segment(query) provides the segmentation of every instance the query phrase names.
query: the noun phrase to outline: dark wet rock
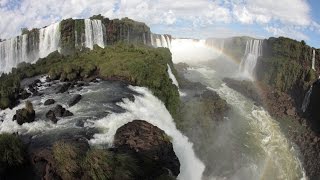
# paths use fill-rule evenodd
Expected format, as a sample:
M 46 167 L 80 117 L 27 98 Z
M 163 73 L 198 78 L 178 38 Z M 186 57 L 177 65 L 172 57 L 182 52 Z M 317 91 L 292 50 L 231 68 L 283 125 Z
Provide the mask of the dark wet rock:
M 73 106 L 79 102 L 82 98 L 83 97 L 79 94 L 77 94 L 73 96 L 68 102 L 69 107 Z
M 48 75 L 45 80 L 45 82 L 51 82 L 52 80 Z
M 55 111 L 49 110 L 46 114 L 46 118 L 47 118 L 53 122 L 56 123 L 58 120 L 56 117 L 55 113 L 53 112 Z
M 307 118 L 310 122 L 310 124 L 312 128 L 315 132 L 320 133 L 320 109 L 319 111 L 320 104 L 320 100 L 319 102 L 320 96 L 320 79 L 313 84 L 313 86 L 310 98 L 309 104 L 306 111 Z
M 72 83 L 65 83 L 57 87 L 57 89 L 56 94 L 60 93 L 64 93 L 65 92 L 70 88 L 71 84 Z
M 33 92 L 33 94 L 37 92 L 37 89 L 34 87 L 29 85 L 28 89 L 32 94 Z
M 244 80 L 237 80 L 229 78 L 224 78 L 223 80 L 227 85 L 229 87 L 237 91 L 246 97 L 257 103 L 259 105 L 263 104 L 262 103 L 261 95 L 260 95 L 258 90 L 255 86 L 253 82 Z
M 26 103 L 26 107 L 22 109 L 17 110 L 15 116 L 14 114 L 13 120 L 16 120 L 19 125 L 21 125 L 25 123 L 30 123 L 34 121 L 35 119 L 35 112 L 33 108 L 33 104 L 32 106 L 31 102 L 27 101 Z
M 44 103 L 45 106 L 51 105 L 55 103 L 55 100 L 53 99 L 47 99 Z
M 54 113 L 56 117 L 62 117 L 73 116 L 73 114 L 69 111 L 64 108 L 60 105 L 56 105 L 54 109 L 52 110 Z
M 23 101 L 24 100 L 31 96 L 31 93 L 29 93 L 25 90 L 23 90 L 20 95 L 20 97 Z
M 75 125 L 79 127 L 84 127 L 85 122 L 82 120 L 78 120 Z
M 77 83 L 77 87 L 88 86 L 89 86 L 89 83 L 84 81 L 80 81 Z
M 63 113 L 63 117 L 73 116 L 73 113 L 67 110 L 66 109 Z
M 139 167 L 142 167 L 143 171 L 141 179 L 154 179 L 162 175 L 171 174 L 177 177 L 180 172 L 180 164 L 179 160 L 175 154 L 172 144 L 170 141 L 170 137 L 166 135 L 164 131 L 153 125 L 145 121 L 140 120 L 136 120 L 126 124 L 118 129 L 115 135 L 114 142 L 114 146 L 117 150 L 122 153 L 132 154 L 138 161 Z

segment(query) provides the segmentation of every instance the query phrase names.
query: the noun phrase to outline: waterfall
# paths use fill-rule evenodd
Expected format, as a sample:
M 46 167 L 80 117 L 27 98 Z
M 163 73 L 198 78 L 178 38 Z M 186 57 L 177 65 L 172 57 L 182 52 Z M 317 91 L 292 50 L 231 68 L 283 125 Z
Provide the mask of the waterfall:
M 94 122 L 94 126 L 99 129 L 102 130 L 100 134 L 95 134 L 93 139 L 90 140 L 90 143 L 94 145 L 102 145 L 107 143 L 112 146 L 113 139 L 117 129 L 127 123 L 132 121 L 136 119 L 144 120 L 161 129 L 172 138 L 173 148 L 181 164 L 180 173 L 177 179 L 184 180 L 201 180 L 202 176 L 205 166 L 196 156 L 193 149 L 193 144 L 177 129 L 174 121 L 170 114 L 162 102 L 153 95 L 147 88 L 139 87 L 130 87 L 131 89 L 140 94 L 141 95 L 135 95 L 135 100 L 136 101 L 132 102 L 128 99 L 124 99 L 122 103 L 118 103 L 118 105 L 127 111 L 125 113 L 117 114 L 111 114 L 106 117 L 101 119 Z
M 263 40 L 253 39 L 247 41 L 246 46 L 245 54 L 240 64 L 240 71 L 243 75 L 252 79 L 254 75 L 254 71 L 258 58 L 258 57 L 262 55 L 262 46 Z
M 307 112 L 306 111 L 308 107 L 310 102 L 310 98 L 312 93 L 313 86 L 312 85 L 306 94 L 304 98 L 303 103 L 301 108 L 303 112 Z
M 102 24 L 101 20 L 95 20 L 85 19 L 85 46 L 91 49 L 93 49 L 93 45 L 97 44 L 99 46 L 103 48 L 105 47 L 105 40 L 106 36 L 104 32 L 106 32 L 105 29 L 104 25 Z
M 171 68 L 169 64 L 167 64 L 168 70 L 167 71 L 169 76 L 172 81 L 172 83 L 178 87 L 179 89 L 179 85 L 177 80 L 172 72 Z
M 6 72 L 4 73 L 10 72 L 12 68 L 17 66 L 18 64 L 22 62 L 27 61 L 27 43 L 28 45 L 27 39 L 27 35 L 23 35 L 1 42 L 0 43 L 0 72 Z
M 163 35 L 155 34 L 151 34 L 151 45 L 154 47 L 162 47 L 169 48 L 170 50 L 171 46 L 171 39 L 169 35 Z
M 57 50 L 59 50 L 60 40 L 60 34 L 61 36 L 60 27 L 60 23 L 56 23 L 44 28 L 40 29 L 39 34 L 39 57 L 42 58 L 46 57 L 49 54 Z
M 312 63 L 312 69 L 315 70 L 315 49 L 313 49 Z

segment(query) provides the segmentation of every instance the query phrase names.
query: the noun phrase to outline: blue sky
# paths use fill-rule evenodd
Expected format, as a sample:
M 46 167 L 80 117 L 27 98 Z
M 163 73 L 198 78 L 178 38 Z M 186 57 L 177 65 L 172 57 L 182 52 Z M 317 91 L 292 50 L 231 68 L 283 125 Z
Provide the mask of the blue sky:
M 320 49 L 320 0 L 174 0 L 96 0 L 0 0 L 0 38 L 7 38 L 18 35 L 22 27 L 32 28 L 33 27 L 42 27 L 66 18 L 86 18 L 95 14 L 101 14 L 107 17 L 114 18 L 129 17 L 136 20 L 144 22 L 151 27 L 151 30 L 156 33 L 164 33 L 171 34 L 176 37 L 191 37 L 196 38 L 219 37 L 226 37 L 244 35 L 248 35 L 260 38 L 266 38 L 272 36 L 284 36 L 299 40 L 304 40 L 310 45 Z

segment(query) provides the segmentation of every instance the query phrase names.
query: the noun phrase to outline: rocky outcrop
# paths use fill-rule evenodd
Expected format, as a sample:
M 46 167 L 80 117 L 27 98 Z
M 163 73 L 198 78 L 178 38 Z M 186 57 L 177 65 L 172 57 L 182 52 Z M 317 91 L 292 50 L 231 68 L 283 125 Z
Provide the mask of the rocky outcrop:
M 73 113 L 68 110 L 67 110 L 60 105 L 59 104 L 57 105 L 52 109 L 50 110 L 46 113 L 46 118 L 47 118 L 53 122 L 56 123 L 58 121 L 57 117 L 64 117 L 73 116 Z
M 53 99 L 47 99 L 44 103 L 45 106 L 51 105 L 55 103 L 55 100 Z
M 67 82 L 69 83 L 65 83 L 57 87 L 56 93 L 58 94 L 59 93 L 64 93 L 65 92 L 70 88 L 71 84 L 72 83 Z
M 229 78 L 224 78 L 223 80 L 227 85 L 229 87 L 239 92 L 246 97 L 252 100 L 257 103 L 257 104 L 262 105 L 261 95 L 259 92 L 259 91 L 254 83 L 250 81 L 242 80 L 237 80 Z
M 319 112 L 320 103 L 319 98 L 320 100 L 320 79 L 313 84 L 311 93 L 308 106 L 305 113 L 310 122 L 311 127 L 315 132 L 320 133 L 320 110 Z
M 73 106 L 79 102 L 82 98 L 83 97 L 79 94 L 74 95 L 68 102 L 68 106 L 70 107 Z
M 169 136 L 165 134 L 165 132 L 157 127 L 150 124 L 145 121 L 135 120 L 119 128 L 116 133 L 114 139 L 114 145 L 118 152 L 132 154 L 133 157 L 138 160 L 139 167 L 142 167 L 143 172 L 141 172 L 141 179 L 155 179 L 162 175 L 169 175 L 178 176 L 180 169 L 180 163 L 178 159 L 173 150 L 173 147 Z
M 30 123 L 34 121 L 35 119 L 35 111 L 34 111 L 32 103 L 28 101 L 26 101 L 26 107 L 22 109 L 17 110 L 15 116 L 14 114 L 13 120 L 16 120 L 19 125 L 21 125 L 25 123 Z

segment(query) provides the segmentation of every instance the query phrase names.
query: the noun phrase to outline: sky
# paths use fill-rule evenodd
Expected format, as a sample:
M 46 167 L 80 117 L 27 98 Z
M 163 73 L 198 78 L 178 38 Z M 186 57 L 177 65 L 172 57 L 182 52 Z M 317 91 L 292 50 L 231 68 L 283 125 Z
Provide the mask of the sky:
M 245 35 L 261 38 L 284 36 L 299 40 L 304 40 L 313 47 L 320 48 L 320 0 L 0 0 L 0 38 L 6 39 L 20 34 L 23 27 L 32 28 L 39 28 L 67 18 L 87 18 L 93 15 L 100 14 L 106 17 L 113 18 L 117 18 L 128 17 L 132 19 L 146 23 L 154 33 L 170 34 L 176 37 L 204 38 L 213 37 L 225 37 Z

